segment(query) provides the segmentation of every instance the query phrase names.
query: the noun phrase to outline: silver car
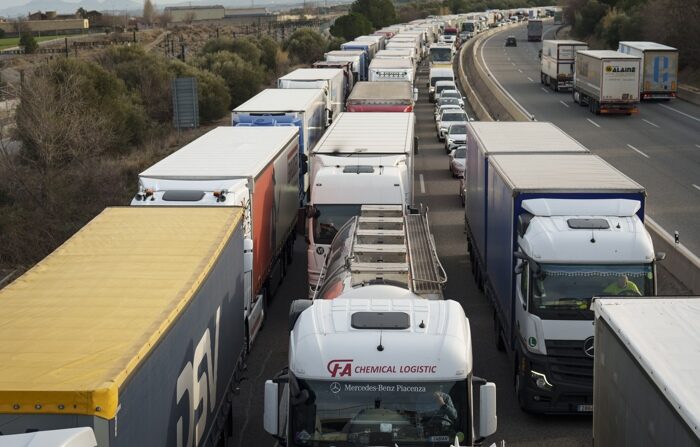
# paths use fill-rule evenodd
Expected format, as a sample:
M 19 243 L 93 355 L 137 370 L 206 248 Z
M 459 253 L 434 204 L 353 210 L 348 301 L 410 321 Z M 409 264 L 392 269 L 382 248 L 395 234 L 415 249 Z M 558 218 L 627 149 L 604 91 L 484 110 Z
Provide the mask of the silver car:
M 459 103 L 460 107 L 464 108 L 464 99 L 459 91 L 455 90 L 444 90 L 446 91 L 442 91 L 440 95 L 440 99 L 444 99 L 451 98 L 457 99 L 458 103 Z
M 459 146 L 466 145 L 467 139 L 467 128 L 466 124 L 460 123 L 455 123 L 450 125 L 447 132 L 445 136 L 445 149 L 448 154 Z
M 453 177 L 460 178 L 464 178 L 465 174 L 466 156 L 466 152 L 467 148 L 464 144 L 451 151 L 449 155 L 449 168 Z
M 453 109 L 447 109 L 442 112 L 440 116 L 436 119 L 436 123 L 437 137 L 439 141 L 444 141 L 445 137 L 450 125 L 455 123 L 459 123 L 466 124 L 469 120 L 467 115 L 464 111 Z

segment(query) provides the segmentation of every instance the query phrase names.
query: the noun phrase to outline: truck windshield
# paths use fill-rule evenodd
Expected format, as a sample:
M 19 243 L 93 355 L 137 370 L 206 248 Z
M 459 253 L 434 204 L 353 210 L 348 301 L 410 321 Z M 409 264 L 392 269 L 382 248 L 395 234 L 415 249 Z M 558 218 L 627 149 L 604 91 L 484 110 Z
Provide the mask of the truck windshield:
M 315 205 L 319 215 L 313 220 L 313 236 L 315 244 L 330 244 L 338 231 L 350 218 L 360 214 L 361 204 L 328 204 L 326 205 Z
M 301 403 L 295 405 L 292 397 L 290 441 L 295 445 L 306 446 L 345 446 L 412 445 L 451 445 L 456 437 L 466 445 L 471 445 L 469 425 L 471 418 L 468 394 L 469 388 L 466 380 L 438 382 L 350 382 L 298 380 L 300 392 L 307 391 L 309 396 Z
M 638 265 L 585 265 L 541 264 L 539 273 L 531 273 L 531 312 L 564 309 L 589 310 L 592 296 L 645 296 L 654 295 L 654 274 L 652 265 L 648 264 Z
M 450 62 L 452 54 L 451 48 L 431 48 L 430 53 L 432 63 L 433 62 Z

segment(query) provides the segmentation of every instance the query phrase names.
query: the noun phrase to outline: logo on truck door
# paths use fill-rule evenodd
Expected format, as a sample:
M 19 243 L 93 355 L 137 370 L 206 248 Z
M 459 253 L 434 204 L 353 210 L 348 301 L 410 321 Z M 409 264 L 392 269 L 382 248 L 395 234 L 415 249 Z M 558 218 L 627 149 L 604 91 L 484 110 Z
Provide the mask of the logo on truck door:
M 208 414 L 214 411 L 216 407 L 216 393 L 218 362 L 219 328 L 221 308 L 217 307 L 215 319 L 215 333 L 213 341 L 208 326 L 195 348 L 192 360 L 187 362 L 177 379 L 176 392 L 177 403 L 179 404 L 184 397 L 186 391 L 188 397 L 187 428 L 186 433 L 183 433 L 185 422 L 181 416 L 177 422 L 177 447 L 189 447 L 199 445 L 206 428 Z

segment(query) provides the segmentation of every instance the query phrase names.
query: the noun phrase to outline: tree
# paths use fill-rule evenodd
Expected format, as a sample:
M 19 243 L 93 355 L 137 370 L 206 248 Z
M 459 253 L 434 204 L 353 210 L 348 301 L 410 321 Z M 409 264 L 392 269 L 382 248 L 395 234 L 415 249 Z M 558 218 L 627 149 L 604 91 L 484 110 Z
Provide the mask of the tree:
M 330 28 L 330 34 L 337 37 L 341 37 L 348 41 L 354 40 L 358 36 L 369 34 L 372 32 L 372 24 L 364 15 L 357 13 L 351 13 L 337 18 Z
M 381 28 L 396 23 L 396 12 L 392 0 L 356 0 L 351 4 L 350 12 L 364 15 L 372 24 L 376 28 Z
M 309 64 L 322 59 L 327 45 L 327 41 L 322 35 L 310 28 L 300 28 L 294 32 L 284 44 L 283 49 L 288 52 L 290 56 L 296 63 Z
M 5 33 L 6 34 L 4 29 L 0 29 L 0 39 L 5 37 Z
M 264 36 L 259 39 L 259 45 L 262 52 L 260 61 L 267 69 L 269 71 L 273 74 L 277 74 L 277 62 L 279 50 L 279 46 L 276 41 L 267 36 Z
M 84 7 L 80 7 L 76 12 L 76 16 L 77 16 L 84 19 L 88 18 L 88 14 Z
M 228 114 L 230 110 L 229 106 L 231 101 L 228 86 L 223 78 L 213 73 L 184 63 L 178 60 L 174 59 L 170 61 L 170 71 L 177 77 L 194 77 L 197 79 L 198 95 L 198 101 L 200 120 L 205 123 L 217 120 Z
M 23 47 L 25 54 L 31 54 L 35 53 L 38 48 L 38 44 L 34 36 L 27 32 L 28 33 L 22 33 L 19 41 L 19 45 Z
M 151 0 L 145 0 L 143 8 L 143 19 L 147 24 L 152 25 L 156 17 L 156 13 L 155 8 Z
M 228 86 L 231 101 L 229 106 L 233 108 L 241 104 L 260 91 L 262 84 L 266 77 L 264 72 L 260 65 L 253 64 L 243 59 L 240 55 L 227 51 L 221 51 L 213 54 L 206 54 L 195 59 L 193 63 L 200 68 L 208 70 L 224 79 Z

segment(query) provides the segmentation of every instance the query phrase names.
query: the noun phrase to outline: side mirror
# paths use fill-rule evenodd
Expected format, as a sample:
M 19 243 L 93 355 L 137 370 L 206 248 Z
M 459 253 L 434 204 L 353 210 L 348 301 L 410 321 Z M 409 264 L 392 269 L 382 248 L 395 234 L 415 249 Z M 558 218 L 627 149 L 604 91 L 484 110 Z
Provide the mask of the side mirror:
M 315 206 L 311 205 L 307 205 L 306 208 L 306 217 L 309 218 L 316 218 L 320 216 L 320 212 Z
M 333 111 L 329 109 L 326 109 L 326 119 L 327 125 L 330 125 L 332 123 L 333 117 Z
M 655 258 L 655 259 L 657 262 L 665 260 L 666 257 L 666 253 L 664 252 L 657 252 Z
M 478 437 L 483 439 L 494 434 L 497 428 L 496 401 L 496 385 L 491 382 L 487 382 L 479 387 L 479 418 Z
M 522 262 L 518 262 L 514 269 L 514 272 L 516 275 L 521 274 L 524 270 L 524 262 L 520 261 Z
M 278 393 L 279 385 L 271 380 L 267 380 L 265 383 L 264 398 L 264 428 L 266 432 L 274 436 L 278 436 L 279 424 L 279 412 Z

